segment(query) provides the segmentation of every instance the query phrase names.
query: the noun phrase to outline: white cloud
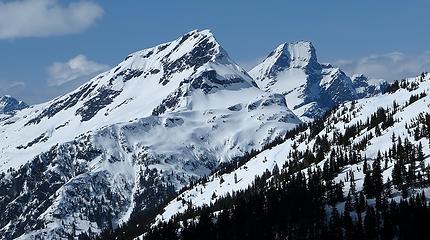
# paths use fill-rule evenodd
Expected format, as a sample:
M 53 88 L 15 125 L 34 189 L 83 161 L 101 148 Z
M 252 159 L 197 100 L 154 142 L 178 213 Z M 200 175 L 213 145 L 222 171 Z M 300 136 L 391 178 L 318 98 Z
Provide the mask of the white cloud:
M 24 82 L 20 81 L 12 81 L 0 80 L 0 97 L 6 95 L 10 95 L 14 96 L 16 95 L 15 93 L 22 91 L 24 88 L 25 90 L 26 85 Z
M 373 54 L 354 61 L 352 60 L 340 60 L 334 63 L 349 74 L 363 73 L 372 78 L 381 78 L 389 80 L 393 80 L 416 76 L 422 72 L 430 71 L 430 51 L 428 51 L 416 56 L 408 55 L 401 52 L 393 52 L 382 54 Z
M 48 72 L 49 76 L 48 85 L 51 86 L 59 86 L 71 81 L 77 80 L 85 77 L 89 77 L 97 74 L 110 68 L 106 65 L 100 64 L 90 60 L 84 55 L 79 55 L 71 59 L 66 62 L 55 62 L 50 66 L 48 68 Z
M 57 0 L 18 0 L 8 1 L 0 0 L 0 39 L 16 38 L 23 37 L 40 37 L 69 34 L 82 32 L 94 24 L 96 20 L 100 18 L 103 14 L 103 9 L 98 4 L 88 1 L 75 1 L 67 5 L 63 5 Z
M 9 90 L 16 88 L 22 88 L 26 86 L 26 84 L 24 82 L 20 81 L 10 81 L 0 80 L 0 92 L 7 92 Z

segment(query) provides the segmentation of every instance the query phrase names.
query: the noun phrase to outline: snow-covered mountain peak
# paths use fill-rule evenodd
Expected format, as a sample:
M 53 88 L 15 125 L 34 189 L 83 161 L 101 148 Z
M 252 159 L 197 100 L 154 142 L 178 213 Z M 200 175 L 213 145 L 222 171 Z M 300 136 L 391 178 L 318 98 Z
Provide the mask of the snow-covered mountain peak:
M 4 95 L 6 96 L 0 97 L 0 114 L 3 113 L 9 113 L 16 110 L 20 110 L 28 107 L 28 105 L 24 102 L 16 99 L 9 95 Z
M 129 56 L 133 56 L 137 55 L 145 59 L 154 59 L 154 56 L 158 57 L 158 59 L 164 59 L 164 61 L 175 61 L 188 54 L 194 54 L 195 57 L 206 57 L 204 60 L 208 61 L 213 59 L 220 54 L 225 52 L 215 38 L 212 33 L 208 30 L 193 30 L 183 35 L 177 39 L 173 41 L 158 45 L 154 47 L 147 49 L 139 51 Z
M 249 73 L 255 79 L 258 86 L 267 92 L 278 93 L 285 95 L 289 107 L 303 120 L 307 120 L 319 116 L 335 105 L 346 101 L 364 97 L 372 96 L 381 92 L 380 82 L 369 83 L 372 81 L 364 77 L 359 78 L 354 82 L 341 69 L 330 64 L 320 64 L 317 59 L 316 51 L 311 42 L 305 41 L 282 44 L 272 51 L 266 59 L 255 67 Z
M 185 34 L 179 38 L 171 42 L 167 43 L 129 55 L 123 63 L 118 66 L 127 69 L 135 67 L 140 68 L 147 68 L 149 64 L 154 65 L 158 65 L 158 69 L 150 69 L 150 73 L 156 74 L 160 73 L 160 79 L 159 83 L 164 86 L 170 83 L 174 73 L 184 72 L 189 77 L 181 77 L 182 80 L 187 79 L 183 82 L 174 82 L 173 85 L 180 85 L 189 82 L 189 78 L 198 78 L 202 73 L 207 72 L 215 71 L 219 77 L 215 79 L 207 79 L 210 81 L 220 83 L 228 83 L 232 79 L 240 77 L 245 85 L 251 86 L 255 84 L 243 69 L 234 63 L 209 30 L 203 30 L 201 31 L 195 30 Z M 210 92 L 206 88 L 205 92 Z
M 256 67 L 249 72 L 257 80 L 262 80 L 265 78 L 271 78 L 276 77 L 280 73 L 285 70 L 289 68 L 304 68 L 302 69 L 310 68 L 306 71 L 310 71 L 314 67 L 318 68 L 317 58 L 315 49 L 311 42 L 307 41 L 298 41 L 300 42 L 288 43 L 284 43 L 280 45 L 268 55 L 266 59 Z
M 48 150 L 52 145 L 73 140 L 76 136 L 114 124 L 131 121 L 153 115 L 160 116 L 164 114 L 185 111 L 205 111 L 209 109 L 225 109 L 238 104 L 246 105 L 265 94 L 256 85 L 252 78 L 240 67 L 234 63 L 209 30 L 199 31 L 195 30 L 187 33 L 175 40 L 130 54 L 120 63 L 112 69 L 100 74 L 70 93 L 52 100 L 18 112 L 15 117 L 5 122 L 1 122 L 3 130 L 0 134 L 0 140 L 8 144 L 0 144 L 1 159 L 5 159 L 0 165 L 0 169 L 27 161 L 33 157 L 35 152 L 42 152 Z
M 288 54 L 290 58 L 290 67 L 305 67 L 309 65 L 310 64 L 317 63 L 317 58 L 315 49 L 311 42 L 307 41 L 298 41 L 300 42 L 296 42 L 287 44 L 283 44 L 284 46 L 284 54 Z
M 176 40 L 130 54 L 122 62 L 112 69 L 94 78 L 73 92 L 52 101 L 45 106 L 39 116 L 30 120 L 28 124 L 38 123 L 46 118 L 52 118 L 65 110 L 75 111 L 73 115 L 81 116 L 82 122 L 89 121 L 104 109 L 109 112 L 104 115 L 120 111 L 125 105 L 132 106 L 133 111 L 138 115 L 152 113 L 159 114 L 168 110 L 172 110 L 182 107 L 192 107 L 189 101 L 193 93 L 206 95 L 222 90 L 238 90 L 244 88 L 257 88 L 254 82 L 244 70 L 232 61 L 226 52 L 220 45 L 209 30 L 199 31 L 195 30 L 185 34 Z

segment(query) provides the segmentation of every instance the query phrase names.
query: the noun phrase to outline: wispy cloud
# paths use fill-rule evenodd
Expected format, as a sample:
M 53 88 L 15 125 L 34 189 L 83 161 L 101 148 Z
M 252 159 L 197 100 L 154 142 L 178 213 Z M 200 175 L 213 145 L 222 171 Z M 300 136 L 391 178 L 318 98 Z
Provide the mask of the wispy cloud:
M 22 91 L 26 86 L 26 85 L 24 82 L 20 81 L 12 81 L 0 80 L 0 97 L 4 95 L 14 95 L 12 94 L 18 91 Z
M 372 78 L 381 78 L 389 80 L 392 80 L 415 76 L 425 71 L 430 71 L 430 50 L 419 55 L 414 56 L 399 52 L 393 52 L 382 54 L 373 54 L 357 60 L 340 60 L 333 63 L 338 66 L 349 74 L 363 73 Z
M 78 80 L 85 77 L 91 77 L 109 68 L 107 65 L 101 64 L 90 60 L 85 56 L 81 54 L 71 59 L 66 62 L 55 62 L 50 66 L 48 68 L 48 72 L 49 76 L 48 83 L 49 86 L 59 86 L 72 81 Z
M 101 6 L 91 1 L 74 1 L 67 5 L 62 5 L 58 0 L 18 0 L 8 1 L 0 0 L 0 39 L 27 37 L 40 37 L 78 33 L 82 32 L 94 24 L 97 19 L 100 19 L 103 14 L 103 10 Z

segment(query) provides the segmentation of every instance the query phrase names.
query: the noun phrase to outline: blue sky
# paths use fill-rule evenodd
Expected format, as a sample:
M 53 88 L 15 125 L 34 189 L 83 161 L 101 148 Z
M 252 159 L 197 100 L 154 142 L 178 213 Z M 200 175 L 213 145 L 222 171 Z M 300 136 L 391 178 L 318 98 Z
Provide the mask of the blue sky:
M 310 40 L 315 45 L 320 62 L 332 62 L 350 74 L 358 72 L 362 72 L 376 78 L 394 79 L 413 75 L 425 70 L 430 70 L 430 19 L 428 15 L 430 8 L 430 0 L 402 1 L 372 1 L 368 0 L 356 1 L 333 0 L 321 1 L 253 1 L 249 0 L 185 1 L 167 1 L 107 0 L 103 1 L 75 0 L 0 0 L 0 94 L 11 94 L 30 103 L 42 102 L 71 90 L 95 74 L 117 64 L 129 53 L 175 39 L 184 33 L 194 29 L 211 29 L 215 36 L 236 62 L 248 68 L 265 56 L 280 43 L 301 40 Z

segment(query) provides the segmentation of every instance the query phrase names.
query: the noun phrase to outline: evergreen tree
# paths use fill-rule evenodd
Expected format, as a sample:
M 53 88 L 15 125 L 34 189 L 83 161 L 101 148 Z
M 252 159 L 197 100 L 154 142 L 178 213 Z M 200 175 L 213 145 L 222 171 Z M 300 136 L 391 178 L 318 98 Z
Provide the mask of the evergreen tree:
M 393 184 L 397 189 L 401 189 L 403 185 L 403 169 L 404 167 L 402 163 L 401 165 L 401 161 L 396 161 L 393 168 L 392 175 L 392 180 Z
M 373 194 L 374 196 L 378 197 L 382 194 L 383 190 L 383 179 L 381 166 L 382 156 L 380 152 L 379 150 L 375 161 L 373 163 L 372 168 Z
M 377 229 L 376 231 L 377 225 L 379 223 L 377 223 L 375 211 L 373 207 L 368 207 L 366 213 L 364 220 L 364 228 L 366 236 L 366 239 L 376 239 L 377 235 Z
M 345 208 L 345 210 L 343 216 L 343 224 L 345 231 L 345 239 L 350 240 L 352 240 L 354 235 L 354 226 L 350 213 L 350 211 Z
M 419 142 L 418 147 L 416 153 L 417 153 L 416 160 L 420 162 L 421 163 L 423 163 L 425 159 L 424 153 L 423 151 L 423 147 L 421 142 Z
M 342 222 L 340 218 L 339 214 L 336 208 L 334 206 L 332 209 L 331 217 L 329 223 L 329 239 L 338 240 L 339 240 L 343 239 L 342 232 Z
M 372 172 L 368 170 L 365 175 L 364 180 L 363 186 L 363 190 L 366 195 L 367 198 L 373 198 L 374 196 L 374 184 L 372 174 Z

